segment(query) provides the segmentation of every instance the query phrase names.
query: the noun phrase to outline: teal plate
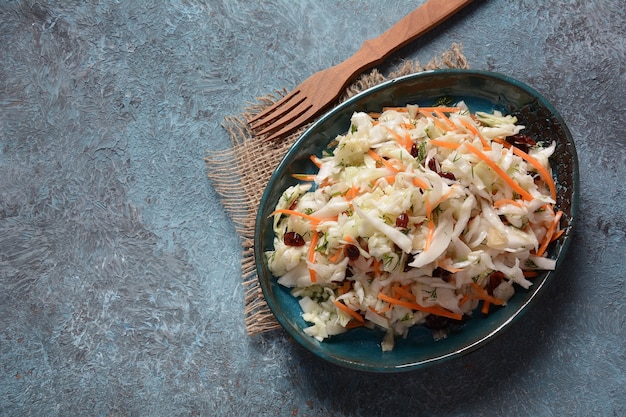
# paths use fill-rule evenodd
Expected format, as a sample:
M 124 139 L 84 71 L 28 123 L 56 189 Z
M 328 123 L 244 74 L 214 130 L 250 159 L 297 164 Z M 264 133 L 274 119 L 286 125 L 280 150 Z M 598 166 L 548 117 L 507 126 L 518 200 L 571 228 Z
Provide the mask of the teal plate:
M 516 80 L 496 73 L 468 70 L 435 70 L 394 79 L 356 95 L 324 115 L 302 135 L 284 157 L 271 177 L 261 199 L 256 221 L 254 246 L 258 279 L 268 306 L 284 329 L 302 346 L 317 356 L 334 364 L 358 370 L 383 373 L 413 370 L 454 358 L 472 351 L 490 342 L 529 308 L 554 275 L 556 271 L 546 272 L 533 279 L 533 286 L 528 290 L 519 289 L 505 307 L 497 309 L 485 316 L 477 312 L 461 327 L 453 331 L 444 339 L 435 341 L 430 330 L 418 325 L 412 328 L 406 339 L 397 338 L 393 352 L 382 352 L 380 345 L 384 332 L 360 327 L 321 342 L 303 333 L 303 329 L 309 326 L 301 317 L 302 312 L 297 299 L 290 295 L 289 289 L 280 286 L 268 268 L 264 252 L 273 248 L 273 233 L 270 215 L 284 190 L 298 181 L 290 176 L 295 173 L 316 173 L 317 169 L 308 158 L 313 154 L 319 155 L 329 142 L 349 128 L 351 115 L 356 111 L 376 112 L 387 106 L 403 106 L 407 104 L 432 105 L 441 97 L 448 97 L 455 101 L 464 100 L 472 112 L 497 110 L 518 116 L 519 123 L 527 127 L 522 131 L 545 143 L 556 142 L 556 150 L 551 162 L 557 186 L 557 205 L 564 212 L 561 222 L 565 234 L 549 248 L 549 256 L 557 260 L 557 269 L 561 265 L 572 235 L 578 204 L 578 160 L 571 134 L 562 118 L 550 103 L 535 90 Z

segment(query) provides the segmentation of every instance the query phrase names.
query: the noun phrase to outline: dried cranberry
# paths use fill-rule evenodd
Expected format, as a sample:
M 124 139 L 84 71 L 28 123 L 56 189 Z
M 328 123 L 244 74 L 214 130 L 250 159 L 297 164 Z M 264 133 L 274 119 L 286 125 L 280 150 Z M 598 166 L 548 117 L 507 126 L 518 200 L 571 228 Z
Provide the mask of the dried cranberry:
M 447 282 L 449 282 L 451 277 L 451 273 L 448 271 L 440 267 L 438 267 L 433 270 L 432 275 L 433 277 L 437 277 Z
M 528 152 L 529 147 L 536 145 L 536 141 L 529 136 L 524 134 L 516 134 L 506 138 L 506 141 L 512 145 L 525 152 Z
M 496 287 L 498 287 L 504 278 L 504 274 L 502 272 L 498 271 L 494 271 L 494 272 L 490 274 L 488 284 L 487 282 L 486 288 L 487 292 L 491 295 L 493 295 L 493 291 L 494 291 Z
M 431 158 L 428 162 L 428 168 L 433 171 L 435 172 L 439 172 L 437 165 L 437 161 L 433 158 Z
M 305 242 L 303 238 L 300 234 L 297 233 L 292 231 L 293 232 L 289 232 L 285 233 L 284 238 L 284 244 L 288 246 L 304 246 Z
M 414 143 L 411 148 L 411 149 L 410 153 L 412 157 L 417 158 L 419 155 L 419 149 L 417 145 L 417 144 Z
M 347 245 L 345 250 L 347 255 L 350 260 L 355 260 L 359 258 L 360 254 L 360 252 L 357 246 L 353 245 L 349 244 L 351 245 Z
M 408 227 L 409 219 L 409 217 L 407 213 L 402 213 L 396 217 L 396 223 L 395 221 L 396 227 L 397 227 L 405 229 Z
M 450 172 L 439 172 L 439 175 L 443 178 L 449 179 L 452 180 L 456 180 L 456 178 L 454 174 Z

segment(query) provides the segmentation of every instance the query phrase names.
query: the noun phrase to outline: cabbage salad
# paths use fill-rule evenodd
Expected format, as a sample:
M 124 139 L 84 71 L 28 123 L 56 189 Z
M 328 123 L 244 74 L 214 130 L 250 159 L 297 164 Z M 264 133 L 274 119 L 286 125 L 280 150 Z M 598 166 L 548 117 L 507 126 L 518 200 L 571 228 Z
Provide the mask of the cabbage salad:
M 386 332 L 381 343 L 383 351 L 393 350 L 395 337 L 405 337 L 411 327 L 420 324 L 432 329 L 435 339 L 445 337 L 450 328 L 462 323 L 478 308 L 484 313 L 504 305 L 514 294 L 516 286 L 528 289 L 539 270 L 554 270 L 556 261 L 545 256 L 548 245 L 560 236 L 559 223 L 562 212 L 555 210 L 556 192 L 549 161 L 556 145 L 543 146 L 521 132 L 523 128 L 513 116 L 500 113 L 471 112 L 461 101 L 454 106 L 384 108 L 381 114 L 357 112 L 352 115 L 349 131 L 332 141 L 322 155 L 310 157 L 320 170 L 314 175 L 293 175 L 302 181 L 284 191 L 273 213 L 274 250 L 266 252 L 270 270 L 299 300 L 304 319 L 312 325 L 303 331 L 320 341 L 359 326 L 378 327 Z

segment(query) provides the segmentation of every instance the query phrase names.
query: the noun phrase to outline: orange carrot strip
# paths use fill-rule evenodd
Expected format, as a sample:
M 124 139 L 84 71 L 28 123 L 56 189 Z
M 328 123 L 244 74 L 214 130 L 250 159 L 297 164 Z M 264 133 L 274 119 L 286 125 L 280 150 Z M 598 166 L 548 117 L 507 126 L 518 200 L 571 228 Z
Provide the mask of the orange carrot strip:
M 315 251 L 319 237 L 318 233 L 314 231 L 310 241 L 310 245 L 308 253 L 308 260 L 311 264 L 315 262 Z M 314 284 L 317 280 L 315 271 L 311 268 L 309 268 L 309 272 L 311 281 Z
M 402 306 L 408 308 L 412 310 L 416 310 L 432 314 L 449 318 L 457 320 L 462 320 L 462 314 L 454 313 L 444 308 L 435 306 L 429 307 L 422 306 L 416 303 L 408 302 L 391 297 L 381 292 L 378 293 L 378 298 L 389 303 Z
M 479 138 L 484 148 L 489 149 L 490 149 L 490 147 L 486 140 L 477 128 L 465 120 L 461 118 L 461 124 L 468 130 L 473 134 Z
M 521 208 L 524 206 L 520 202 L 510 199 L 503 199 L 494 202 L 493 205 L 496 208 L 498 208 L 508 204 L 514 205 Z
M 396 168 L 387 160 L 379 155 L 371 149 L 367 152 L 370 157 L 371 157 L 377 162 L 378 162 L 382 164 L 389 169 L 395 174 L 399 172 L 400 170 Z M 403 169 L 401 170 L 405 170 L 404 166 Z
M 430 112 L 439 111 L 449 113 L 454 113 L 460 111 L 460 107 L 439 106 L 434 106 L 436 107 L 419 107 L 419 110 Z
M 283 209 L 278 209 L 273 212 L 269 215 L 272 216 L 278 214 L 284 214 L 297 216 L 301 217 L 310 221 L 314 227 L 323 222 L 328 221 L 335 221 L 338 219 L 338 215 L 331 218 L 320 218 L 296 211 L 297 210 Z
M 341 259 L 343 254 L 343 250 L 341 249 L 340 249 L 336 251 L 334 255 L 327 259 L 332 264 L 338 263 L 340 259 Z
M 318 168 L 320 168 L 322 164 L 321 159 L 314 155 L 312 155 L 311 154 L 310 159 Z
M 498 305 L 504 305 L 504 302 L 498 298 L 493 296 L 489 295 L 487 291 L 475 282 L 472 282 L 471 285 L 476 297 L 479 299 L 484 300 L 488 300 L 491 304 Z
M 443 261 L 445 260 L 440 260 L 437 265 L 441 268 L 451 273 L 455 273 L 463 271 L 463 269 L 461 268 L 457 268 L 445 262 Z
M 427 183 L 419 178 L 415 177 L 413 177 L 413 183 L 415 186 L 420 188 L 424 190 L 429 189 L 430 187 Z
M 406 289 L 400 286 L 396 286 L 392 288 L 394 295 L 394 296 L 398 296 L 406 298 L 408 301 L 416 303 L 416 299 L 415 295 Z
M 436 109 L 435 108 L 434 113 L 448 125 L 448 130 L 456 130 L 457 126 L 440 110 Z
M 547 232 L 543 242 L 537 252 L 537 256 L 543 256 L 548 246 L 552 240 L 552 237 L 555 231 L 558 226 L 563 213 L 562 211 L 558 211 L 555 216 L 554 220 L 550 225 Z
M 272 216 L 278 214 L 284 214 L 298 216 L 306 219 L 310 221 L 314 224 L 316 225 L 323 221 L 324 219 L 319 218 L 303 213 L 299 212 L 295 210 L 283 209 L 278 209 L 273 212 L 269 215 Z
M 364 318 L 357 312 L 351 309 L 343 303 L 337 300 L 333 300 L 333 303 L 341 310 L 360 322 L 363 323 L 365 322 Z
M 343 285 L 340 287 L 339 287 L 337 291 L 338 295 L 342 295 L 350 291 L 351 285 L 352 287 L 352 282 L 350 281 L 345 281 Z
M 346 324 L 345 328 L 348 329 L 352 329 L 360 327 L 362 327 L 366 324 L 363 322 L 352 320 Z
M 373 257 L 373 261 L 372 264 L 374 271 L 375 276 L 379 276 L 381 272 L 381 262 L 375 257 Z
M 469 143 L 465 143 L 465 145 L 469 151 L 473 153 L 486 163 L 489 166 L 525 200 L 531 200 L 534 198 L 517 183 L 503 170 L 494 162 L 486 155 L 482 152 Z
M 561 237 L 565 231 L 566 230 L 562 229 L 555 232 L 552 238 L 552 241 L 554 241 Z
M 481 313 L 486 314 L 488 314 L 489 310 L 491 304 L 489 300 L 484 300 L 483 303 L 481 310 Z
M 404 136 L 401 135 L 393 129 L 386 126 L 385 125 L 385 129 L 395 138 L 398 143 L 410 153 L 413 143 L 410 137 L 407 132 Z
M 299 180 L 306 181 L 314 181 L 316 176 L 317 175 L 309 174 L 292 174 L 291 176 Z
M 530 278 L 538 276 L 538 272 L 534 270 L 524 270 L 523 273 L 524 277 Z
M 431 218 L 428 223 L 428 231 L 425 244 L 424 247 L 424 251 L 428 250 L 432 242 L 434 234 L 435 226 L 434 227 L 434 222 Z
M 360 188 L 359 186 L 355 184 L 346 192 L 345 197 L 347 201 L 350 201 L 355 198 L 360 190 Z
M 459 148 L 460 144 L 432 139 L 428 141 L 430 142 L 429 143 L 435 146 L 450 149 L 455 150 Z
M 514 154 L 520 157 L 532 165 L 538 172 L 546 184 L 547 184 L 553 199 L 556 199 L 556 187 L 553 179 L 551 175 L 547 169 L 535 158 L 534 158 L 527 153 L 501 139 L 497 138 L 493 140 L 508 148 L 512 148 Z
M 471 298 L 466 294 L 465 293 L 459 301 L 459 306 L 463 305 L 466 302 Z

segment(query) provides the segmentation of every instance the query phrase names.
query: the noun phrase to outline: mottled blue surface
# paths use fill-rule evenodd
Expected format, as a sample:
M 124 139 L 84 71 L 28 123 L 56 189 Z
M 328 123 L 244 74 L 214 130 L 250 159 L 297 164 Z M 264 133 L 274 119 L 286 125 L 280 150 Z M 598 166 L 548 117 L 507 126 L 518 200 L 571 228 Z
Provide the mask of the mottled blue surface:
M 339 62 L 422 2 L 278 0 L 273 1 L 65 2 L 3 0 L 0 5 L 0 415 L 189 416 L 418 416 L 518 415 L 523 416 L 622 416 L 626 414 L 626 271 L 626 138 L 622 122 L 626 107 L 626 14 L 621 0 L 578 1 L 506 0 L 478 1 L 449 22 L 401 51 L 388 65 L 415 58 L 425 61 L 460 41 L 472 68 L 494 70 L 515 77 L 539 90 L 562 114 L 574 135 L 581 166 L 580 216 L 567 264 L 530 312 L 496 341 L 467 356 L 427 370 L 398 375 L 375 375 L 335 368 L 310 356 L 280 331 L 251 338 L 244 332 L 239 239 L 207 177 L 203 159 L 210 150 L 227 148 L 230 139 L 221 127 L 223 117 L 240 112 L 249 100 L 283 86 L 292 87 L 311 73 Z

